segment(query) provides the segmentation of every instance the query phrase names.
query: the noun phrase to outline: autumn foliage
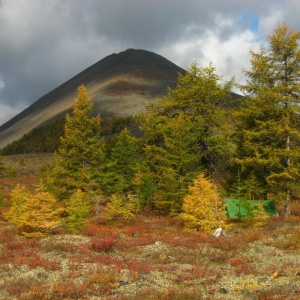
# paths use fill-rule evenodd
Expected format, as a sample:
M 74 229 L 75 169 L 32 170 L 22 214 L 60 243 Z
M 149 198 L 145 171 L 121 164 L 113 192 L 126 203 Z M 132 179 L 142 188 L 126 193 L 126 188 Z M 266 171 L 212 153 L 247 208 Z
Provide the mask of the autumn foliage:
M 210 232 L 217 227 L 223 226 L 226 217 L 224 205 L 220 197 L 216 188 L 209 180 L 205 178 L 203 173 L 200 173 L 198 177 L 194 180 L 194 184 L 189 187 L 189 194 L 184 198 L 183 203 L 183 209 L 184 213 L 180 216 L 186 227 L 190 229 L 195 229 Z
M 17 185 L 11 194 L 11 207 L 7 214 L 5 214 L 5 218 L 11 223 L 15 225 L 24 236 L 29 237 L 43 236 L 44 235 L 51 232 L 52 228 L 60 223 L 59 215 L 63 209 L 57 207 L 56 199 L 48 192 L 44 190 L 44 186 L 40 184 L 33 195 L 23 185 Z

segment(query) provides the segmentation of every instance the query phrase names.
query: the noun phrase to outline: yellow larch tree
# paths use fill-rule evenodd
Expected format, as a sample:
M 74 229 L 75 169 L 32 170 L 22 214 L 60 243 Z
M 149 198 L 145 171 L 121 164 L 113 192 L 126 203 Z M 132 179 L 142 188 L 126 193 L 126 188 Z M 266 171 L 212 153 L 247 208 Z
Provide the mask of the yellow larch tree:
M 180 218 L 182 219 L 186 228 L 199 230 L 207 232 L 211 232 L 213 230 L 218 227 L 223 227 L 225 223 L 226 218 L 225 209 L 223 202 L 218 193 L 216 186 L 211 183 L 208 179 L 206 179 L 203 173 L 200 173 L 198 177 L 194 181 L 193 185 L 189 187 L 189 193 L 184 197 L 183 204 L 183 213 Z
M 10 208 L 8 212 L 4 214 L 4 218 L 10 222 L 18 227 L 22 226 L 22 222 L 21 219 L 20 219 L 25 211 L 25 207 L 24 209 L 25 204 L 31 196 L 30 192 L 27 189 L 24 185 L 18 184 L 17 184 L 15 188 L 11 191 L 10 197 L 11 199 L 11 203 Z
M 45 191 L 43 185 L 39 185 L 34 194 L 31 194 L 24 186 L 18 185 L 12 192 L 11 199 L 12 197 L 12 202 L 10 210 L 5 216 L 9 222 L 17 226 L 20 232 L 26 237 L 37 237 L 45 235 L 51 232 L 52 228 L 60 223 L 60 218 L 59 216 L 63 209 L 57 207 L 57 201 L 51 194 Z

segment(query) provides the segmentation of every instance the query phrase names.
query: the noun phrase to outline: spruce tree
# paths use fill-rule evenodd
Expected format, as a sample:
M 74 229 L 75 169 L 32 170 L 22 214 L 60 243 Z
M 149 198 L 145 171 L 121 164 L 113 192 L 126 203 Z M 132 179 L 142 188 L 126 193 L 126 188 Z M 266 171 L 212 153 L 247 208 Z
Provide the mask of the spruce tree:
M 242 167 L 241 175 L 245 181 L 251 176 L 255 177 L 260 185 L 266 189 L 268 195 L 275 198 L 279 201 L 285 203 L 285 214 L 290 215 L 290 203 L 293 192 L 297 192 L 300 181 L 300 101 L 299 97 L 300 85 L 300 53 L 299 42 L 300 34 L 284 23 L 277 26 L 273 33 L 268 36 L 268 48 L 262 46 L 258 53 L 251 52 L 251 70 L 244 72 L 248 79 L 245 85 L 240 86 L 245 93 L 245 104 L 238 114 L 236 135 L 237 151 L 236 163 Z M 267 195 L 261 195 L 262 199 Z
M 85 191 L 89 191 L 92 183 L 96 181 L 95 177 L 101 170 L 101 166 L 104 159 L 104 140 L 100 136 L 100 116 L 92 117 L 93 104 L 86 89 L 83 85 L 78 87 L 78 95 L 74 102 L 73 115 L 67 114 L 64 129 L 64 135 L 61 139 L 58 151 L 54 156 L 49 181 L 53 190 L 59 199 L 67 199 L 78 189 Z
M 144 146 L 145 160 L 143 172 L 148 179 L 157 186 L 151 198 L 155 207 L 165 212 L 176 213 L 180 212 L 183 198 L 187 191 L 187 188 L 200 171 L 204 171 L 211 176 L 215 175 L 230 153 L 231 149 L 224 120 L 225 112 L 224 107 L 228 104 L 232 97 L 230 92 L 232 81 L 220 84 L 221 77 L 217 75 L 215 69 L 212 64 L 205 68 L 199 68 L 195 62 L 185 75 L 179 75 L 178 84 L 175 89 L 170 89 L 167 97 L 149 107 L 147 116 L 142 128 L 144 132 L 145 148 Z

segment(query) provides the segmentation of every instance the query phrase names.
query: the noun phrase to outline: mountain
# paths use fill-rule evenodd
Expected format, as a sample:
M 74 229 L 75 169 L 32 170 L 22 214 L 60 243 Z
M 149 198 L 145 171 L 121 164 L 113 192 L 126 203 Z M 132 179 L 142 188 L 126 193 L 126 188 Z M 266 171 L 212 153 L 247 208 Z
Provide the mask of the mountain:
M 155 53 L 143 50 L 128 49 L 128 50 L 115 54 L 109 55 L 72 78 L 36 101 L 30 106 L 0 127 L 0 149 L 14 141 L 19 139 L 25 134 L 45 123 L 63 116 L 68 112 L 72 112 L 73 103 L 77 93 L 77 86 L 84 84 L 87 88 L 90 96 L 94 103 L 94 113 L 99 114 L 103 117 L 122 117 L 136 114 L 145 110 L 146 105 L 167 94 L 167 87 L 175 88 L 178 77 L 178 72 L 184 74 L 186 71 L 165 58 Z

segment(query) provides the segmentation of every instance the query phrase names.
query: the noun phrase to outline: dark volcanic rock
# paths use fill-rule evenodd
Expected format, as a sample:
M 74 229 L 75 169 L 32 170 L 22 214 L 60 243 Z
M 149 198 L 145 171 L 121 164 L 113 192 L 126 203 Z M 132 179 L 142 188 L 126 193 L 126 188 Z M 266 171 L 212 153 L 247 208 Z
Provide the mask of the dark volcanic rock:
M 151 52 L 143 50 L 129 49 L 118 54 L 113 54 L 106 57 L 80 73 L 39 99 L 26 109 L 16 116 L 0 127 L 0 149 L 9 143 L 20 138 L 25 134 L 44 123 L 59 117 L 63 116 L 68 112 L 72 112 L 73 102 L 76 96 L 77 87 L 82 84 L 86 86 L 91 97 L 94 103 L 94 113 L 99 114 L 103 117 L 125 116 L 134 115 L 144 110 L 147 105 L 159 98 L 164 97 L 167 93 L 167 87 L 175 87 L 179 73 L 185 73 L 185 71 L 173 63 L 161 56 Z

